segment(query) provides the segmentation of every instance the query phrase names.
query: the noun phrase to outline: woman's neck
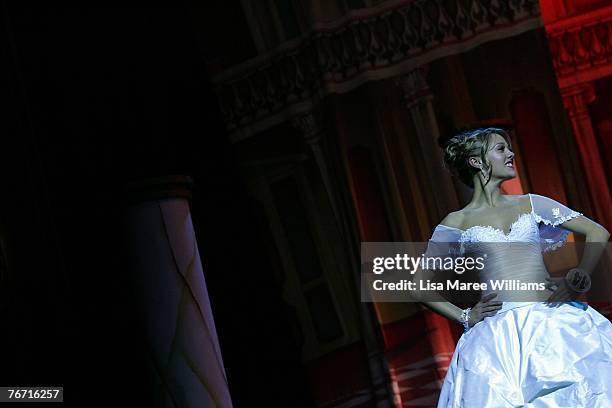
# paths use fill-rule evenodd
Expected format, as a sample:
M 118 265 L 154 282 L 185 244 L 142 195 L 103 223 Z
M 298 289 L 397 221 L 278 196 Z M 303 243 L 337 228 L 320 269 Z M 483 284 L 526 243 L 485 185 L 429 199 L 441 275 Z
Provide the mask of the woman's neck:
M 485 184 L 479 179 L 475 181 L 475 186 L 471 201 L 470 202 L 467 207 L 475 209 L 486 207 L 495 207 L 499 204 L 505 201 L 505 197 L 501 190 L 501 184 L 503 180 L 492 179 L 487 183 Z

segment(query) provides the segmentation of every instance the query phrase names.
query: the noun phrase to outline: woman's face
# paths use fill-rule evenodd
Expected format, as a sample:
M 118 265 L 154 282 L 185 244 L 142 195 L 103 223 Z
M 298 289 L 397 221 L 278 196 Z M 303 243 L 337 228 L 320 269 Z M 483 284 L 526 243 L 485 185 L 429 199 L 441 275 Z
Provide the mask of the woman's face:
M 490 137 L 488 149 L 486 157 L 491 167 L 491 178 L 495 178 L 504 180 L 514 178 L 516 175 L 516 171 L 514 167 L 514 161 L 513 163 L 514 154 L 504 137 L 498 134 L 492 134 Z

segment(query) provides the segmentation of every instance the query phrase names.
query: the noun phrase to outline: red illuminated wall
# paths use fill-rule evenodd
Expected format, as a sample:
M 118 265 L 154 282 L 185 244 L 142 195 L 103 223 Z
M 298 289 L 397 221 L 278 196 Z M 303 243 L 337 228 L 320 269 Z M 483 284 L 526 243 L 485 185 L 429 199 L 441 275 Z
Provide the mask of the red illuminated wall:
M 555 145 L 550 124 L 550 120 L 544 98 L 541 94 L 533 90 L 525 90 L 514 95 L 510 104 L 510 108 L 515 127 L 515 131 L 526 172 L 529 176 L 532 191 L 555 199 L 564 203 L 568 202 L 563 181 Z
M 612 230 L 612 203 L 610 191 L 610 166 L 607 159 L 610 155 L 610 141 L 612 125 L 612 101 L 610 97 L 612 70 L 612 38 L 609 34 L 609 28 L 612 23 L 612 4 L 608 1 L 597 0 L 593 1 L 579 0 L 540 0 L 541 10 L 548 37 L 551 55 L 557 78 L 560 91 L 572 128 L 578 155 L 585 175 L 584 179 L 592 211 L 590 215 L 607 228 Z

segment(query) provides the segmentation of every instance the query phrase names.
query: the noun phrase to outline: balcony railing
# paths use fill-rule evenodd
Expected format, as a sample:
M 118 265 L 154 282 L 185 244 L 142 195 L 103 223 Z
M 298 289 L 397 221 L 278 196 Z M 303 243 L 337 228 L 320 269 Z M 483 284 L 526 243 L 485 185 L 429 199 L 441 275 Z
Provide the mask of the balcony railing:
M 546 26 L 553 62 L 558 78 L 560 87 L 564 88 L 578 83 L 591 81 L 605 76 L 612 75 L 612 5 L 584 14 L 567 18 Z
M 286 119 L 297 112 L 310 109 L 317 99 L 326 94 L 347 92 L 365 82 L 395 76 L 438 58 L 464 51 L 484 42 L 507 37 L 541 26 L 538 0 L 405 0 L 383 3 L 372 9 L 361 10 L 336 23 L 318 27 L 310 33 L 280 47 L 276 50 L 224 71 L 213 79 L 225 122 L 234 139 L 239 139 Z

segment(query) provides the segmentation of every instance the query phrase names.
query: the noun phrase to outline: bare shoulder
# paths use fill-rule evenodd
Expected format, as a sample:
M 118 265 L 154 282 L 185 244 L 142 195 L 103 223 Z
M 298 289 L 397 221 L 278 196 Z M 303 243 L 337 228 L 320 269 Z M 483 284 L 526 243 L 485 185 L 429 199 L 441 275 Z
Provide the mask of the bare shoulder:
M 511 211 L 515 208 L 520 213 L 531 212 L 531 200 L 528 194 L 523 194 L 521 195 L 504 195 L 504 203 L 501 207 L 502 209 Z
M 520 210 L 521 213 L 528 213 L 532 211 L 531 199 L 530 198 L 529 194 L 525 194 L 521 195 L 516 195 L 510 196 L 514 200 L 516 205 Z
M 452 212 L 447 215 L 440 223 L 441 224 L 450 227 L 457 228 L 461 228 L 463 224 L 464 218 L 465 217 L 464 210 L 457 210 L 459 211 Z

